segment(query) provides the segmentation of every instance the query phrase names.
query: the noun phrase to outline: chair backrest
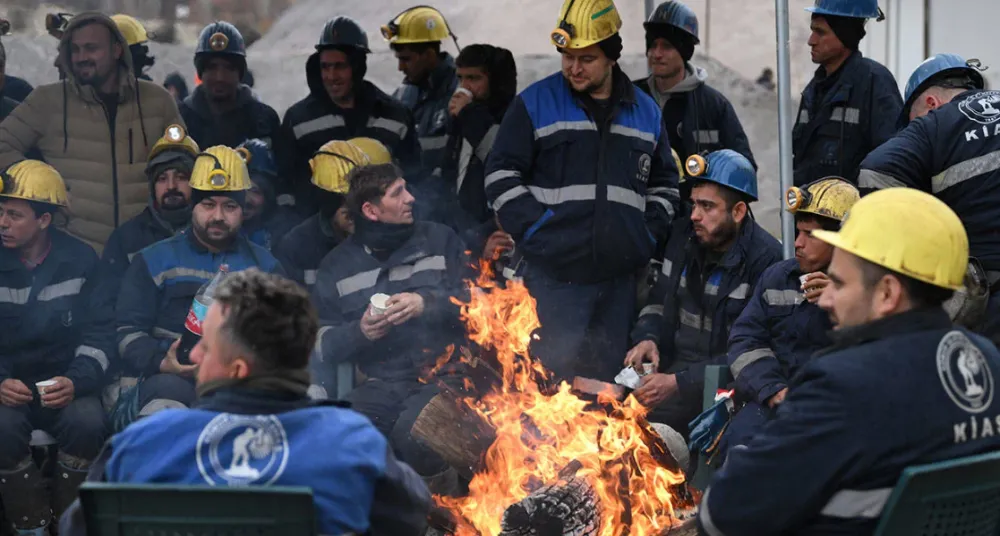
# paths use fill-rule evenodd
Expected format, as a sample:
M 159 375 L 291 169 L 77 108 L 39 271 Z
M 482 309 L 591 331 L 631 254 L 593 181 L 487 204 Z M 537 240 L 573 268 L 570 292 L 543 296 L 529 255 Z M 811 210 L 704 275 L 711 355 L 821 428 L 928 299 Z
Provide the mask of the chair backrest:
M 309 487 L 248 487 L 238 488 L 199 486 L 131 485 L 87 482 L 81 485 L 79 493 L 89 535 L 120 536 L 140 534 L 195 534 L 201 536 L 244 534 L 258 536 L 315 536 L 317 532 L 312 492 Z
M 1000 451 L 990 453 L 906 468 L 884 506 L 875 536 L 1000 536 Z

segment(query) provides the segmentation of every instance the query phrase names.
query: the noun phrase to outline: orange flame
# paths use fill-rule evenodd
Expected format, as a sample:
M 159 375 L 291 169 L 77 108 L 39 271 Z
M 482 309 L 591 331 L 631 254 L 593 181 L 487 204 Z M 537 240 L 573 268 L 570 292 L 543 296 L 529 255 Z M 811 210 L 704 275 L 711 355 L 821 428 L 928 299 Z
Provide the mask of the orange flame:
M 502 385 L 479 400 L 463 399 L 472 409 L 496 428 L 496 438 L 484 457 L 484 469 L 473 477 L 466 498 L 435 497 L 437 503 L 451 511 L 458 521 L 455 536 L 499 536 L 504 512 L 542 485 L 560 481 L 560 471 L 575 461 L 581 466 L 575 476 L 585 480 L 599 499 L 600 536 L 615 536 L 626 533 L 635 536 L 650 536 L 662 533 L 674 523 L 673 499 L 670 487 L 684 482 L 684 477 L 663 467 L 655 458 L 644 438 L 656 434 L 643 424 L 646 409 L 631 396 L 623 403 L 602 395 L 600 409 L 572 393 L 569 384 L 562 382 L 554 394 L 538 387 L 551 377 L 538 361 L 526 359 L 534 331 L 540 326 L 536 311 L 536 302 L 522 283 L 510 280 L 503 289 L 495 283 L 488 263 L 484 262 L 478 282 L 470 282 L 471 296 L 469 304 L 452 299 L 459 306 L 471 339 L 485 349 L 493 349 L 501 366 Z

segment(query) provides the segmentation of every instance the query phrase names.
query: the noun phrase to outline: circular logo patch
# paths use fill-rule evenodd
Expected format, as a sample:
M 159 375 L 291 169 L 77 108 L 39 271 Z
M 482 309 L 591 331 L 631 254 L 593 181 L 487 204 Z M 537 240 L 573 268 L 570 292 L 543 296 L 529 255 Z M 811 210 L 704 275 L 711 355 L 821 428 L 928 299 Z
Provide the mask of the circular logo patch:
M 986 91 L 976 93 L 968 97 L 959 104 L 959 109 L 969 120 L 986 125 L 1000 121 L 1000 102 L 1000 91 Z
M 273 483 L 283 474 L 288 461 L 289 451 L 286 433 L 280 421 L 274 415 L 239 415 L 222 413 L 212 419 L 199 436 L 197 444 L 197 462 L 200 473 L 208 484 L 215 486 L 231 486 L 268 485 Z
M 970 413 L 981 413 L 991 405 L 993 397 L 994 381 L 991 370 L 982 352 L 961 331 L 952 331 L 945 335 L 939 343 L 936 361 L 940 380 L 950 399 L 962 409 Z

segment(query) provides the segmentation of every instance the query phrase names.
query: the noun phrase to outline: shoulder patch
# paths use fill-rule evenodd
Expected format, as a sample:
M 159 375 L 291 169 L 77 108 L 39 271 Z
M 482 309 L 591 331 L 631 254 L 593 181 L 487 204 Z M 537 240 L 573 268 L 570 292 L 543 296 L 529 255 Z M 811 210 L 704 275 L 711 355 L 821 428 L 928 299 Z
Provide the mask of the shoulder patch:
M 943 387 L 951 400 L 960 408 L 969 413 L 981 413 L 991 406 L 994 392 L 994 379 L 989 364 L 981 350 L 961 331 L 955 330 L 946 334 L 941 340 L 938 346 L 936 361 L 939 377 Z

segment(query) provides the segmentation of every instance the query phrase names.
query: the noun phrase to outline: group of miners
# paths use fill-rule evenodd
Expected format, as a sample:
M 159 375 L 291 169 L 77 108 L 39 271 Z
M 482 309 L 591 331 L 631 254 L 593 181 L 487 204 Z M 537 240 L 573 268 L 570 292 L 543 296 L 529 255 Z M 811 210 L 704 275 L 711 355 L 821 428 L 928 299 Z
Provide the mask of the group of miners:
M 612 0 L 565 0 L 550 38 L 561 56 L 562 69 L 517 93 L 517 70 L 511 51 L 488 44 L 466 45 L 454 59 L 441 46 L 454 35 L 440 11 L 426 5 L 406 9 L 380 27 L 406 79 L 391 97 L 365 78 L 370 48 L 366 30 L 346 15 L 328 20 L 305 67 L 309 94 L 280 117 L 244 84 L 247 48 L 234 25 L 216 21 L 202 30 L 194 60 L 201 83 L 183 100 L 140 76 L 145 50 L 133 48 L 139 31 L 130 17 L 80 13 L 59 26 L 59 81 L 22 92 L 6 76 L 0 137 L 0 489 L 4 517 L 18 534 L 44 535 L 73 501 L 83 480 L 224 485 L 287 484 L 313 487 L 321 533 L 423 534 L 430 493 L 459 496 L 468 482 L 410 433 L 417 416 L 442 387 L 463 390 L 466 370 L 439 359 L 470 343 L 459 312 L 479 262 L 492 267 L 499 284 L 522 282 L 536 301 L 541 326 L 530 352 L 561 381 L 583 376 L 609 381 L 625 366 L 642 372 L 634 397 L 721 468 L 701 502 L 700 528 L 710 536 L 816 530 L 855 534 L 870 533 L 892 485 L 906 466 L 996 449 L 1000 414 L 992 399 L 1000 335 L 1000 242 L 991 224 L 1000 164 L 1000 92 L 986 90 L 979 64 L 948 53 L 929 58 L 913 73 L 902 97 L 890 72 L 857 51 L 869 19 L 883 18 L 875 0 L 815 0 L 809 43 L 817 72 L 803 93 L 794 131 L 794 185 L 781 200 L 796 220 L 795 258 L 782 260 L 780 243 L 757 223 L 750 206 L 760 198 L 751 146 L 732 106 L 691 60 L 699 38 L 696 14 L 680 1 L 664 1 L 644 23 L 649 76 L 632 82 L 620 67 L 622 20 Z M 180 348 L 198 304 L 194 296 L 221 271 L 228 273 L 202 320 L 202 338 L 193 349 Z M 726 365 L 734 379 L 732 397 L 703 413 L 704 378 L 710 365 Z M 36 429 L 52 435 L 58 450 L 53 473 L 37 463 L 30 446 Z M 84 533 L 76 505 L 64 516 L 61 533 Z M 330 402 L 347 381 L 349 411 Z

